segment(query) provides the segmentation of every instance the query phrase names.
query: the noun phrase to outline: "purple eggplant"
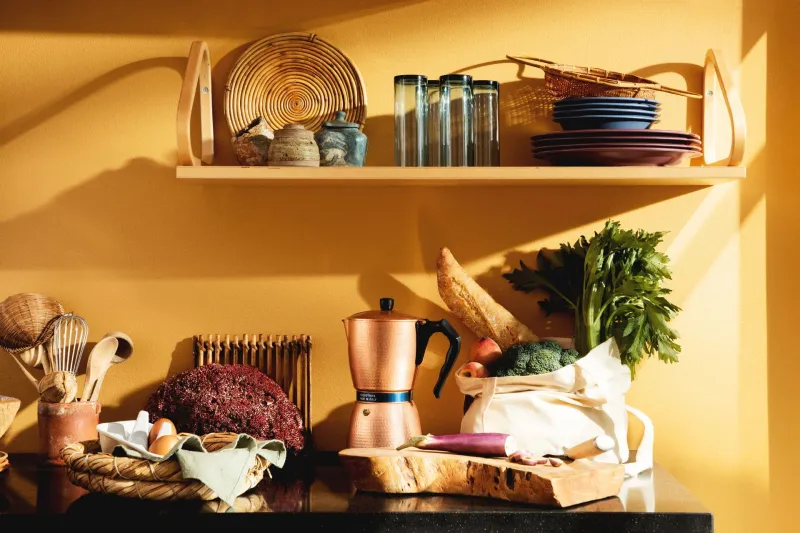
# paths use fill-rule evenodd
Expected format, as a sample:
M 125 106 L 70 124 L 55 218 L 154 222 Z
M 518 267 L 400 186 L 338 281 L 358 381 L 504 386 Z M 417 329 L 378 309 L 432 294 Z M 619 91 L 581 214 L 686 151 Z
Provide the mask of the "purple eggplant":
M 518 449 L 517 443 L 511 435 L 499 433 L 470 433 L 461 434 L 445 435 L 436 436 L 431 434 L 411 437 L 409 441 L 398 447 L 397 450 L 414 447 L 424 450 L 444 451 L 472 456 L 495 457 L 507 457 Z

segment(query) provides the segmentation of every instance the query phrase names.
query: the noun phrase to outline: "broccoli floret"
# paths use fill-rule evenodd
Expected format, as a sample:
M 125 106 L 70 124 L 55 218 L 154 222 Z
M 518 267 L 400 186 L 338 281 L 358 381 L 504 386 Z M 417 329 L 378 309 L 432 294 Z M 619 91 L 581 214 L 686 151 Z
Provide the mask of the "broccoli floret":
M 493 375 L 499 377 L 533 375 L 542 374 L 552 372 L 561 368 L 560 360 L 562 352 L 560 345 L 552 341 L 543 341 L 520 344 L 510 347 L 503 355 L 493 369 Z
M 561 354 L 560 363 L 562 367 L 570 365 L 576 362 L 580 359 L 580 355 L 576 350 L 572 349 L 564 349 Z
M 553 340 L 542 340 L 537 343 L 543 348 L 544 348 L 562 353 L 562 349 L 561 345 L 557 342 Z

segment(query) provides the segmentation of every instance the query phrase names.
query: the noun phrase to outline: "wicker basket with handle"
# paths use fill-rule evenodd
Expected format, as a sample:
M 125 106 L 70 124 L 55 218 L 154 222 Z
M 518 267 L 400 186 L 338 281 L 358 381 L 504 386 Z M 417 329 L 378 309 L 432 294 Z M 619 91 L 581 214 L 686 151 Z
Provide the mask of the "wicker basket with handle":
M 61 457 L 66 464 L 68 477 L 72 483 L 93 492 L 117 495 L 123 497 L 158 500 L 186 500 L 191 499 L 214 500 L 219 497 L 215 492 L 200 481 L 184 479 L 177 458 L 173 458 L 157 463 L 142 459 L 128 457 L 118 457 L 105 453 L 101 453 L 99 441 L 94 440 L 70 444 L 62 450 Z M 212 433 L 201 437 L 205 449 L 209 452 L 217 451 L 234 441 L 238 435 L 234 433 Z M 257 454 L 255 463 L 246 476 L 247 491 L 256 486 L 263 478 L 264 472 L 271 464 L 265 459 Z
M 54 323 L 57 318 L 64 313 L 63 307 L 57 300 L 41 294 L 33 293 L 20 293 L 8 297 L 0 303 L 0 347 L 11 353 L 16 354 L 43 344 L 52 337 Z
M 545 85 L 555 99 L 561 99 L 573 97 L 629 97 L 653 99 L 656 91 L 669 93 L 692 98 L 703 98 L 700 94 L 664 86 L 657 82 L 631 74 L 620 73 L 599 68 L 560 64 L 550 61 L 532 57 L 506 55 L 507 58 L 518 63 L 535 67 L 545 71 Z

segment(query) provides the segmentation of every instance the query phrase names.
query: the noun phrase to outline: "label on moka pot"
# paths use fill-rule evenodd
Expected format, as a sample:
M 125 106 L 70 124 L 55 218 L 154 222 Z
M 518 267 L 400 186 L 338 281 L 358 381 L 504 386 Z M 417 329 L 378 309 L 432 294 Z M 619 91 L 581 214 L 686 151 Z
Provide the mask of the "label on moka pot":
M 376 403 L 395 403 L 410 402 L 412 398 L 412 391 L 389 392 L 357 391 L 357 402 Z

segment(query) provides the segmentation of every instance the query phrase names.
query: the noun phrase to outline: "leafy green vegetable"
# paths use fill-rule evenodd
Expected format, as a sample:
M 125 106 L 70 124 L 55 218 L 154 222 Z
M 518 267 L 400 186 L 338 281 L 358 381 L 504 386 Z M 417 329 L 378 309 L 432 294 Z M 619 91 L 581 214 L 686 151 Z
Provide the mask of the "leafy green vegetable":
M 573 245 L 564 244 L 550 256 L 539 254 L 536 271 L 521 263 L 521 268 L 504 275 L 518 291 L 528 292 L 543 288 L 551 297 L 538 303 L 546 313 L 565 311 L 575 314 L 575 341 L 578 352 L 584 355 L 609 338 L 614 337 L 620 349 L 622 362 L 629 366 L 633 376 L 637 364 L 646 356 L 656 355 L 664 362 L 677 362 L 680 349 L 677 332 L 668 324 L 681 309 L 666 299 L 671 291 L 661 285 L 666 280 L 671 279 L 667 256 L 656 249 L 663 239 L 664 232 L 649 233 L 642 230 L 622 230 L 617 221 L 608 221 L 602 231 L 589 240 L 582 237 Z
M 498 377 L 534 375 L 552 372 L 562 367 L 561 360 L 566 352 L 575 352 L 575 356 L 579 355 L 573 350 L 564 350 L 556 341 L 541 341 L 518 344 L 510 347 L 495 364 L 491 370 L 492 375 Z
M 589 247 L 589 243 L 583 235 L 572 245 L 568 243 L 561 244 L 559 249 L 551 254 L 539 253 L 537 257 L 537 270 L 530 269 L 524 262 L 520 262 L 521 269 L 504 275 L 513 285 L 514 290 L 530 293 L 535 290 L 546 289 L 551 297 L 538 302 L 540 306 L 548 316 L 555 312 L 566 312 L 574 310 L 574 302 L 578 301 L 583 291 L 583 275 L 586 252 Z
M 572 349 L 565 349 L 562 353 L 560 359 L 560 363 L 562 367 L 572 365 L 580 359 L 580 354 L 576 350 Z

